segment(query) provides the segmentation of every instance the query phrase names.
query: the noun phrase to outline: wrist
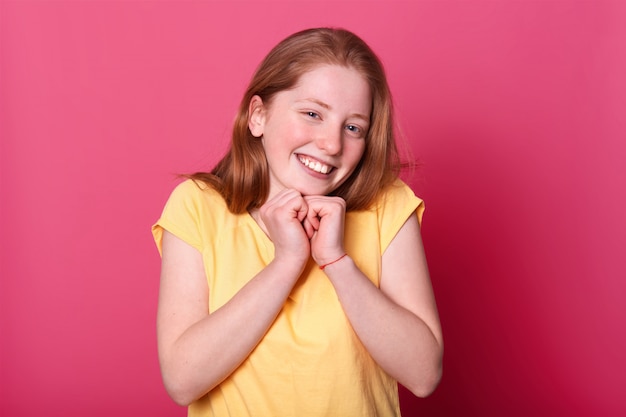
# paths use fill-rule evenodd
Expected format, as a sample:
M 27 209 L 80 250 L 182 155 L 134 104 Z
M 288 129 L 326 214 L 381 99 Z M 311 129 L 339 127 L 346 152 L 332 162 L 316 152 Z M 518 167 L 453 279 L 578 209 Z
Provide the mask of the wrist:
M 325 270 L 326 268 L 341 262 L 343 260 L 347 257 L 347 253 L 345 253 L 341 255 L 332 260 L 327 262 L 320 265 L 319 264 L 319 268 L 322 270 Z
M 288 275 L 295 274 L 299 276 L 304 269 L 307 263 L 308 258 L 302 258 L 298 256 L 277 256 L 272 260 L 268 266 L 272 265 L 272 267 L 282 271 Z

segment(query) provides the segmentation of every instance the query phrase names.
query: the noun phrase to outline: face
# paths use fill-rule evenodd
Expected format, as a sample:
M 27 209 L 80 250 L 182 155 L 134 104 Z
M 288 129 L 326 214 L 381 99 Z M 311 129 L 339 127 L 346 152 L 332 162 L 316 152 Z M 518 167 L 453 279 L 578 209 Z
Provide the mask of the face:
M 304 195 L 327 195 L 344 182 L 352 173 L 360 160 L 365 148 L 365 139 L 369 127 L 372 102 L 370 88 L 363 76 L 354 69 L 335 65 L 323 65 L 302 75 L 295 88 L 277 93 L 269 103 L 264 103 L 257 95 L 251 99 L 249 125 L 252 134 L 262 140 L 270 171 L 270 199 L 283 188 L 295 189 Z

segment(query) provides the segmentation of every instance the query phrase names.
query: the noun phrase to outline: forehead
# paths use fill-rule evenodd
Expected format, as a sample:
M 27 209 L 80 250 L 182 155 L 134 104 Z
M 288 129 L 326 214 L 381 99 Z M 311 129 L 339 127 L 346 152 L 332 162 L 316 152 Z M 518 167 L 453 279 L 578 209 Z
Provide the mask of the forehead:
M 312 82 L 316 83 L 325 82 L 330 83 L 336 80 L 357 82 L 362 83 L 367 86 L 367 90 L 370 88 L 366 78 L 360 71 L 353 67 L 336 64 L 321 64 L 312 67 L 312 68 L 302 73 L 299 77 L 293 88 L 297 88 L 305 84 Z
M 292 100 L 309 100 L 324 103 L 327 107 L 338 108 L 350 107 L 354 111 L 370 114 L 372 96 L 370 85 L 365 77 L 358 71 L 351 67 L 336 65 L 320 65 L 302 74 L 293 88 L 286 91 Z

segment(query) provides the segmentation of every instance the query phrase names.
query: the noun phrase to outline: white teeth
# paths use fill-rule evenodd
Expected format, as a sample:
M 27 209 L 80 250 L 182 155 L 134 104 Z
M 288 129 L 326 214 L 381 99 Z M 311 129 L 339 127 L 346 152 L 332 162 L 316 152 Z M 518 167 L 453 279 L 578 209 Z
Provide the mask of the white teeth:
M 316 172 L 323 173 L 321 174 L 326 174 L 330 172 L 332 168 L 332 167 L 323 164 L 318 161 L 312 161 L 308 158 L 301 156 L 300 155 L 299 159 L 304 165 Z

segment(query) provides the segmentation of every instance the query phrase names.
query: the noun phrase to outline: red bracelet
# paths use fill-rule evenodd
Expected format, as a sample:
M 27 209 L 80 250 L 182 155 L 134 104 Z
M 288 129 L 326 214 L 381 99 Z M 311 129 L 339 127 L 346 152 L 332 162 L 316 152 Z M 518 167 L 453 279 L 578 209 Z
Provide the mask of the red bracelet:
M 344 258 L 346 255 L 347 257 L 347 253 L 344 253 L 344 254 L 335 260 L 320 266 L 320 269 L 323 270 L 328 266 L 337 262 Z

